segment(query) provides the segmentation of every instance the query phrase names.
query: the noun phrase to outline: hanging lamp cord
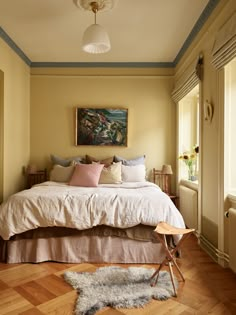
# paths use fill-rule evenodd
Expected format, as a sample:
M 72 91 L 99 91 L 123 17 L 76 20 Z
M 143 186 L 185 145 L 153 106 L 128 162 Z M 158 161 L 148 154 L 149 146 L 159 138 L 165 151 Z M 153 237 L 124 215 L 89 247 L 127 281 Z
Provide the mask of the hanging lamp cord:
M 95 19 L 95 24 L 97 24 L 96 21 L 96 15 L 98 11 L 98 3 L 95 1 L 94 1 L 90 3 L 93 13 L 94 11 Z

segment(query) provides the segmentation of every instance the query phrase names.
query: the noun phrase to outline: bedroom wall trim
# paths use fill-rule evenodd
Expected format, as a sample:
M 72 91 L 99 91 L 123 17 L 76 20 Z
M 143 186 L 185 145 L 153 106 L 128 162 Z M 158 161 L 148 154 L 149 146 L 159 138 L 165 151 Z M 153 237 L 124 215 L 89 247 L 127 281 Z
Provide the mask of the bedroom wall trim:
M 1 38 L 7 43 L 10 48 L 12 48 L 15 53 L 29 66 L 31 65 L 31 61 L 19 47 L 9 36 L 2 28 L 1 26 L 0 28 L 0 38 Z
M 195 38 L 198 34 L 209 17 L 219 2 L 221 0 L 210 0 L 205 8 L 197 21 L 194 26 L 192 30 L 187 38 L 184 43 L 176 57 L 173 63 L 174 63 L 174 66 L 176 66 L 184 54 Z
M 67 78 L 75 78 L 79 77 L 91 79 L 96 78 L 105 78 L 103 79 L 110 78 L 128 78 L 126 77 L 133 79 L 154 79 L 152 78 L 167 79 L 175 77 L 172 75 L 165 75 L 167 76 L 159 75 L 149 75 L 151 76 L 145 75 L 104 75 L 76 75 L 78 74 L 72 75 L 64 75 L 58 74 L 60 75 L 50 74 L 31 74 L 31 76 L 36 77 L 43 77 L 62 78 L 60 77 Z
M 106 68 L 172 68 L 175 66 L 173 62 L 32 62 L 31 65 L 32 68 L 42 68 L 40 67 L 47 68 L 59 68 L 57 67 L 64 68 L 72 68 L 76 67 L 81 68 L 101 68 L 99 67 Z
M 199 238 L 199 244 L 208 254 L 212 259 L 220 265 L 225 268 L 229 267 L 229 255 L 226 253 L 218 249 L 202 235 L 200 235 Z
M 209 0 L 209 1 L 193 28 L 174 60 L 175 61 L 169 62 L 107 62 L 109 63 L 103 62 L 90 63 L 86 62 L 32 62 L 26 55 L 22 50 L 10 37 L 4 30 L 1 26 L 0 29 L 0 36 L 27 65 L 33 67 L 95 67 L 116 67 L 118 68 L 123 67 L 134 68 L 141 67 L 148 68 L 152 67 L 161 68 L 174 68 L 178 63 L 186 51 L 202 28 L 207 20 L 214 10 L 220 0 Z
M 135 77 L 169 77 L 172 76 L 173 78 L 175 73 L 174 68 L 42 68 L 32 68 L 31 66 L 30 73 L 31 71 L 31 76 L 38 75 L 60 76 L 67 77 L 99 77 L 97 78 L 104 77 Z

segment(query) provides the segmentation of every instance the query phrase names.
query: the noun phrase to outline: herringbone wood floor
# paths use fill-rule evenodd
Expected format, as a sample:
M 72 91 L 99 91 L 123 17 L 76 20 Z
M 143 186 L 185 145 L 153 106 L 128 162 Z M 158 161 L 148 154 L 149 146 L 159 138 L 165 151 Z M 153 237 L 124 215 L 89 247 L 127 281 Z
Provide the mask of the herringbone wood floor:
M 179 263 L 186 279 L 185 283 L 181 283 L 178 292 L 178 298 L 174 297 L 166 301 L 152 301 L 142 309 L 124 309 L 114 310 L 110 308 L 105 308 L 97 313 L 99 315 L 159 315 L 166 314 L 175 315 L 179 314 L 183 315 L 194 314 L 200 315 L 209 314 L 219 315 L 236 314 L 236 276 L 230 269 L 224 269 L 212 261 L 212 260 L 197 244 L 196 237 L 192 236 L 183 243 L 182 253 L 182 257 Z M 65 270 L 82 271 L 94 271 L 100 265 L 96 264 L 67 264 L 47 262 L 39 264 L 18 264 L 14 265 L 0 264 L 0 315 L 13 315 L 17 314 L 26 315 L 66 315 L 73 314 L 74 305 L 78 294 L 64 281 L 62 276 Z M 148 268 L 157 266 L 149 265 L 144 265 Z

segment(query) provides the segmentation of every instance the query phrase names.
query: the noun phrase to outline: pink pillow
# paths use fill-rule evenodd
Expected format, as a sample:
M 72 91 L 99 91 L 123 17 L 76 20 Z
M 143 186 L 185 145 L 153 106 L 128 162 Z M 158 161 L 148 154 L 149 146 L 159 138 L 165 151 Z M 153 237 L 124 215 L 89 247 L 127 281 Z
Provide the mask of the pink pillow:
M 69 182 L 69 185 L 75 186 L 94 187 L 98 186 L 99 178 L 100 180 L 100 175 L 104 166 L 103 164 L 77 164 L 71 178 Z

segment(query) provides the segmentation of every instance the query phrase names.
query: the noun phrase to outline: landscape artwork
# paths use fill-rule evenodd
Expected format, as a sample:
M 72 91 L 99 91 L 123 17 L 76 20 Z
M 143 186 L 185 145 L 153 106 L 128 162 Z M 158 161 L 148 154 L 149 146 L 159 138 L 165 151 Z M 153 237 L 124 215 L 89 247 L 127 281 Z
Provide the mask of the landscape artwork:
M 127 136 L 128 114 L 128 109 L 86 108 L 76 108 L 76 145 L 84 145 L 107 146 L 127 146 Z

